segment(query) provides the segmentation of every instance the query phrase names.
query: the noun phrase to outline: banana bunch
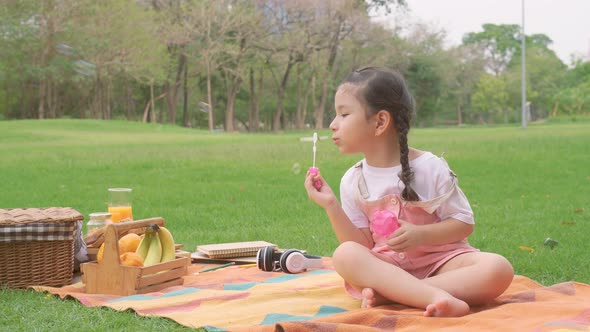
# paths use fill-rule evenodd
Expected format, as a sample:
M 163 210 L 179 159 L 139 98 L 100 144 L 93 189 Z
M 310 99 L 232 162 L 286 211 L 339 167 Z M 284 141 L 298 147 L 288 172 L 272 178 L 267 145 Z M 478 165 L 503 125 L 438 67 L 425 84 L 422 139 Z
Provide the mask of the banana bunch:
M 144 260 L 144 266 L 148 266 L 173 260 L 175 259 L 175 243 L 172 235 L 170 231 L 164 227 L 155 224 L 148 227 L 136 251 Z

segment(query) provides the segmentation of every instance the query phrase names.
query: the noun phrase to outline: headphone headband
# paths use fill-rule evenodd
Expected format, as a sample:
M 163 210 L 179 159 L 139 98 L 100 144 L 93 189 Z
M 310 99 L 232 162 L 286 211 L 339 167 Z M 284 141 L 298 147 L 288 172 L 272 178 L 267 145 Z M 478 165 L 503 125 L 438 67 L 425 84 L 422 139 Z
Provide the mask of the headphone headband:
M 257 253 L 257 265 L 260 270 L 271 272 L 277 272 L 282 271 L 286 273 L 298 273 L 303 272 L 310 268 L 317 268 L 322 267 L 323 262 L 322 257 L 318 256 L 304 254 L 302 251 L 295 249 L 289 249 L 283 252 L 277 251 L 275 247 L 270 246 L 259 249 Z

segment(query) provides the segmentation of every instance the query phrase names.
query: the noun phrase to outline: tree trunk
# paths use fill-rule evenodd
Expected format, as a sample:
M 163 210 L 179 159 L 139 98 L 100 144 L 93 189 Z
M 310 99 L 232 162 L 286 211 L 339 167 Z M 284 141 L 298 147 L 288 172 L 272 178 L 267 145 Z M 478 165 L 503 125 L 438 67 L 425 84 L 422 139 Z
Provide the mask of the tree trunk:
M 57 88 L 53 85 L 54 81 L 52 75 L 49 75 L 48 79 L 47 90 L 47 102 L 48 114 L 48 118 L 53 118 L 54 120 L 57 116 L 56 107 L 56 92 Z
M 103 119 L 108 120 L 112 119 L 111 100 L 111 90 L 112 92 L 111 86 L 111 82 L 109 79 L 106 83 L 104 101 L 104 114 Z
M 290 117 L 288 113 L 288 112 L 285 111 L 287 110 L 283 110 L 283 114 L 281 120 L 282 118 L 282 127 L 284 130 L 288 130 L 290 128 L 289 123 L 290 125 Z
M 166 116 L 166 122 L 171 123 L 171 117 L 173 106 L 174 108 L 172 97 L 172 90 L 173 88 L 169 81 L 166 81 L 163 86 L 163 90 L 165 94 Z M 160 111 L 160 123 L 164 123 L 163 109 L 161 113 Z
M 281 116 L 283 116 L 283 105 L 284 97 L 289 75 L 291 70 L 294 63 L 291 56 L 285 70 L 281 83 L 279 87 L 277 98 L 277 109 L 274 118 L 273 117 L 272 130 L 276 132 L 280 130 L 281 122 Z
M 235 130 L 234 125 L 235 111 L 234 106 L 237 93 L 239 91 L 242 79 L 238 77 L 235 82 L 230 83 L 230 88 L 228 92 L 226 110 L 225 127 L 227 132 L 232 132 Z
M 95 83 L 94 91 L 93 100 L 91 107 L 91 118 L 94 119 L 99 119 L 99 115 L 101 114 L 101 105 L 102 95 L 101 97 L 102 91 L 102 85 L 101 76 L 99 72 L 97 70 L 96 76 L 94 81 Z
M 41 79 L 39 89 L 39 103 L 37 112 L 38 114 L 38 119 L 44 119 L 45 117 L 45 108 L 44 108 L 46 97 L 46 86 L 47 82 L 45 79 Z
M 303 100 L 303 107 L 301 119 L 301 127 L 297 129 L 304 129 L 305 127 L 305 120 L 307 116 L 308 107 L 308 103 L 309 97 L 311 90 L 311 84 L 307 84 L 305 94 Z
M 323 121 L 325 110 L 325 106 L 328 92 L 327 85 L 334 66 L 341 38 L 341 30 L 344 23 L 344 18 L 340 15 L 338 15 L 338 22 L 335 26 L 334 34 L 330 42 L 330 52 L 328 58 L 326 72 L 322 84 L 322 94 L 320 103 L 319 107 L 316 112 L 316 129 L 323 129 Z
M 192 125 L 189 120 L 188 105 L 188 64 L 185 64 L 184 68 L 183 89 L 183 126 L 188 127 L 192 127 Z
M 143 124 L 144 123 L 147 123 L 149 118 L 150 102 L 150 100 L 148 100 L 145 107 L 144 108 L 142 119 Z
M 155 122 L 156 118 L 155 109 L 154 90 L 154 84 L 153 80 L 151 81 L 150 82 L 150 105 L 149 118 L 149 122 L 151 123 Z
M 250 76 L 249 74 L 250 82 L 250 94 L 251 98 L 249 118 L 248 125 L 249 123 L 248 130 L 250 132 L 257 132 L 259 128 L 259 97 L 256 88 L 255 77 L 253 68 L 250 68 Z M 261 68 L 260 73 L 259 82 L 260 82 L 259 86 L 261 87 L 263 82 L 263 71 Z
M 185 54 L 183 52 L 184 46 L 180 51 L 178 67 L 176 75 L 175 83 L 172 87 L 172 93 L 168 95 L 167 101 L 168 111 L 168 123 L 176 123 L 176 117 L 177 101 L 178 91 L 180 87 L 180 84 L 182 77 L 186 60 Z
M 44 44 L 41 52 L 39 64 L 41 71 L 39 86 L 39 101 L 37 113 L 39 119 L 43 119 L 47 117 L 47 113 L 49 105 L 48 100 L 50 97 L 50 76 L 52 75 L 47 74 L 51 57 L 53 52 L 53 39 L 55 32 L 55 23 L 51 12 L 55 10 L 54 1 L 43 1 L 41 5 L 41 14 L 40 21 L 42 22 L 39 27 L 39 40 Z
M 214 127 L 214 115 L 213 100 L 212 96 L 211 77 L 211 63 L 207 56 L 206 62 L 207 72 L 207 98 L 209 106 L 208 119 L 208 127 L 209 131 L 213 131 Z
M 296 91 L 297 99 L 296 97 L 297 103 L 295 118 L 295 128 L 298 129 L 303 129 L 304 116 L 303 115 L 303 102 L 301 96 L 302 95 L 301 88 L 301 73 L 299 69 L 297 72 L 297 86 Z
M 126 81 L 126 109 L 126 119 L 131 121 L 132 117 L 132 112 L 134 108 L 135 104 L 133 98 L 133 93 L 132 88 L 128 81 Z
M 319 130 L 324 128 L 323 127 L 323 120 L 325 109 L 325 104 L 327 96 L 327 84 L 328 78 L 327 76 L 323 78 L 322 84 L 321 95 L 320 99 L 320 103 L 315 113 L 316 115 L 316 124 L 315 128 Z
M 162 107 L 162 109 L 154 115 L 157 115 L 156 119 L 156 123 L 164 123 L 164 107 Z M 163 92 L 162 96 L 165 100 L 167 98 L 169 94 L 169 90 L 164 89 L 164 94 Z M 155 107 L 154 110 L 155 112 Z
M 281 118 L 283 111 L 283 104 L 284 92 L 282 88 L 279 91 L 277 98 L 277 109 L 275 114 L 273 118 L 272 127 L 271 127 L 273 132 L 276 132 L 280 130 L 281 126 Z
M 457 105 L 457 125 L 460 126 L 461 126 L 463 122 L 462 111 L 462 103 L 460 100 Z

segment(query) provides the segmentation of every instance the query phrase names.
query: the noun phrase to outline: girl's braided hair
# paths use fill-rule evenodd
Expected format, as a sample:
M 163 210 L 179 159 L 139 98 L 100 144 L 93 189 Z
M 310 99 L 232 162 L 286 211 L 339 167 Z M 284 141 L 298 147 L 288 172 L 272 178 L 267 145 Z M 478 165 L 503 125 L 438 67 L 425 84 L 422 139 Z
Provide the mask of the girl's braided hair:
M 419 201 L 419 197 L 411 186 L 414 174 L 409 164 L 409 150 L 407 137 L 410 129 L 410 125 L 414 112 L 414 101 L 402 75 L 394 71 L 385 68 L 367 67 L 355 71 L 348 75 L 341 84 L 351 84 L 357 87 L 357 97 L 366 105 L 370 115 L 385 110 L 390 113 L 392 117 L 397 130 L 400 149 L 400 162 L 402 169 L 399 176 L 405 187 L 402 192 L 402 199 L 409 201 Z

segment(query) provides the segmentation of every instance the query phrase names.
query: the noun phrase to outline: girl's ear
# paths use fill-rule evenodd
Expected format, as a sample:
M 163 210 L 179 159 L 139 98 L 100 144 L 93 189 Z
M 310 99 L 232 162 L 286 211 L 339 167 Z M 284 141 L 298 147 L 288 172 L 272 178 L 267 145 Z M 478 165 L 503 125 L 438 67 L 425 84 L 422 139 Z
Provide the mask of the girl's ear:
M 384 110 L 382 110 L 375 114 L 376 125 L 375 132 L 376 135 L 380 135 L 386 131 L 390 125 L 392 121 L 391 114 Z

